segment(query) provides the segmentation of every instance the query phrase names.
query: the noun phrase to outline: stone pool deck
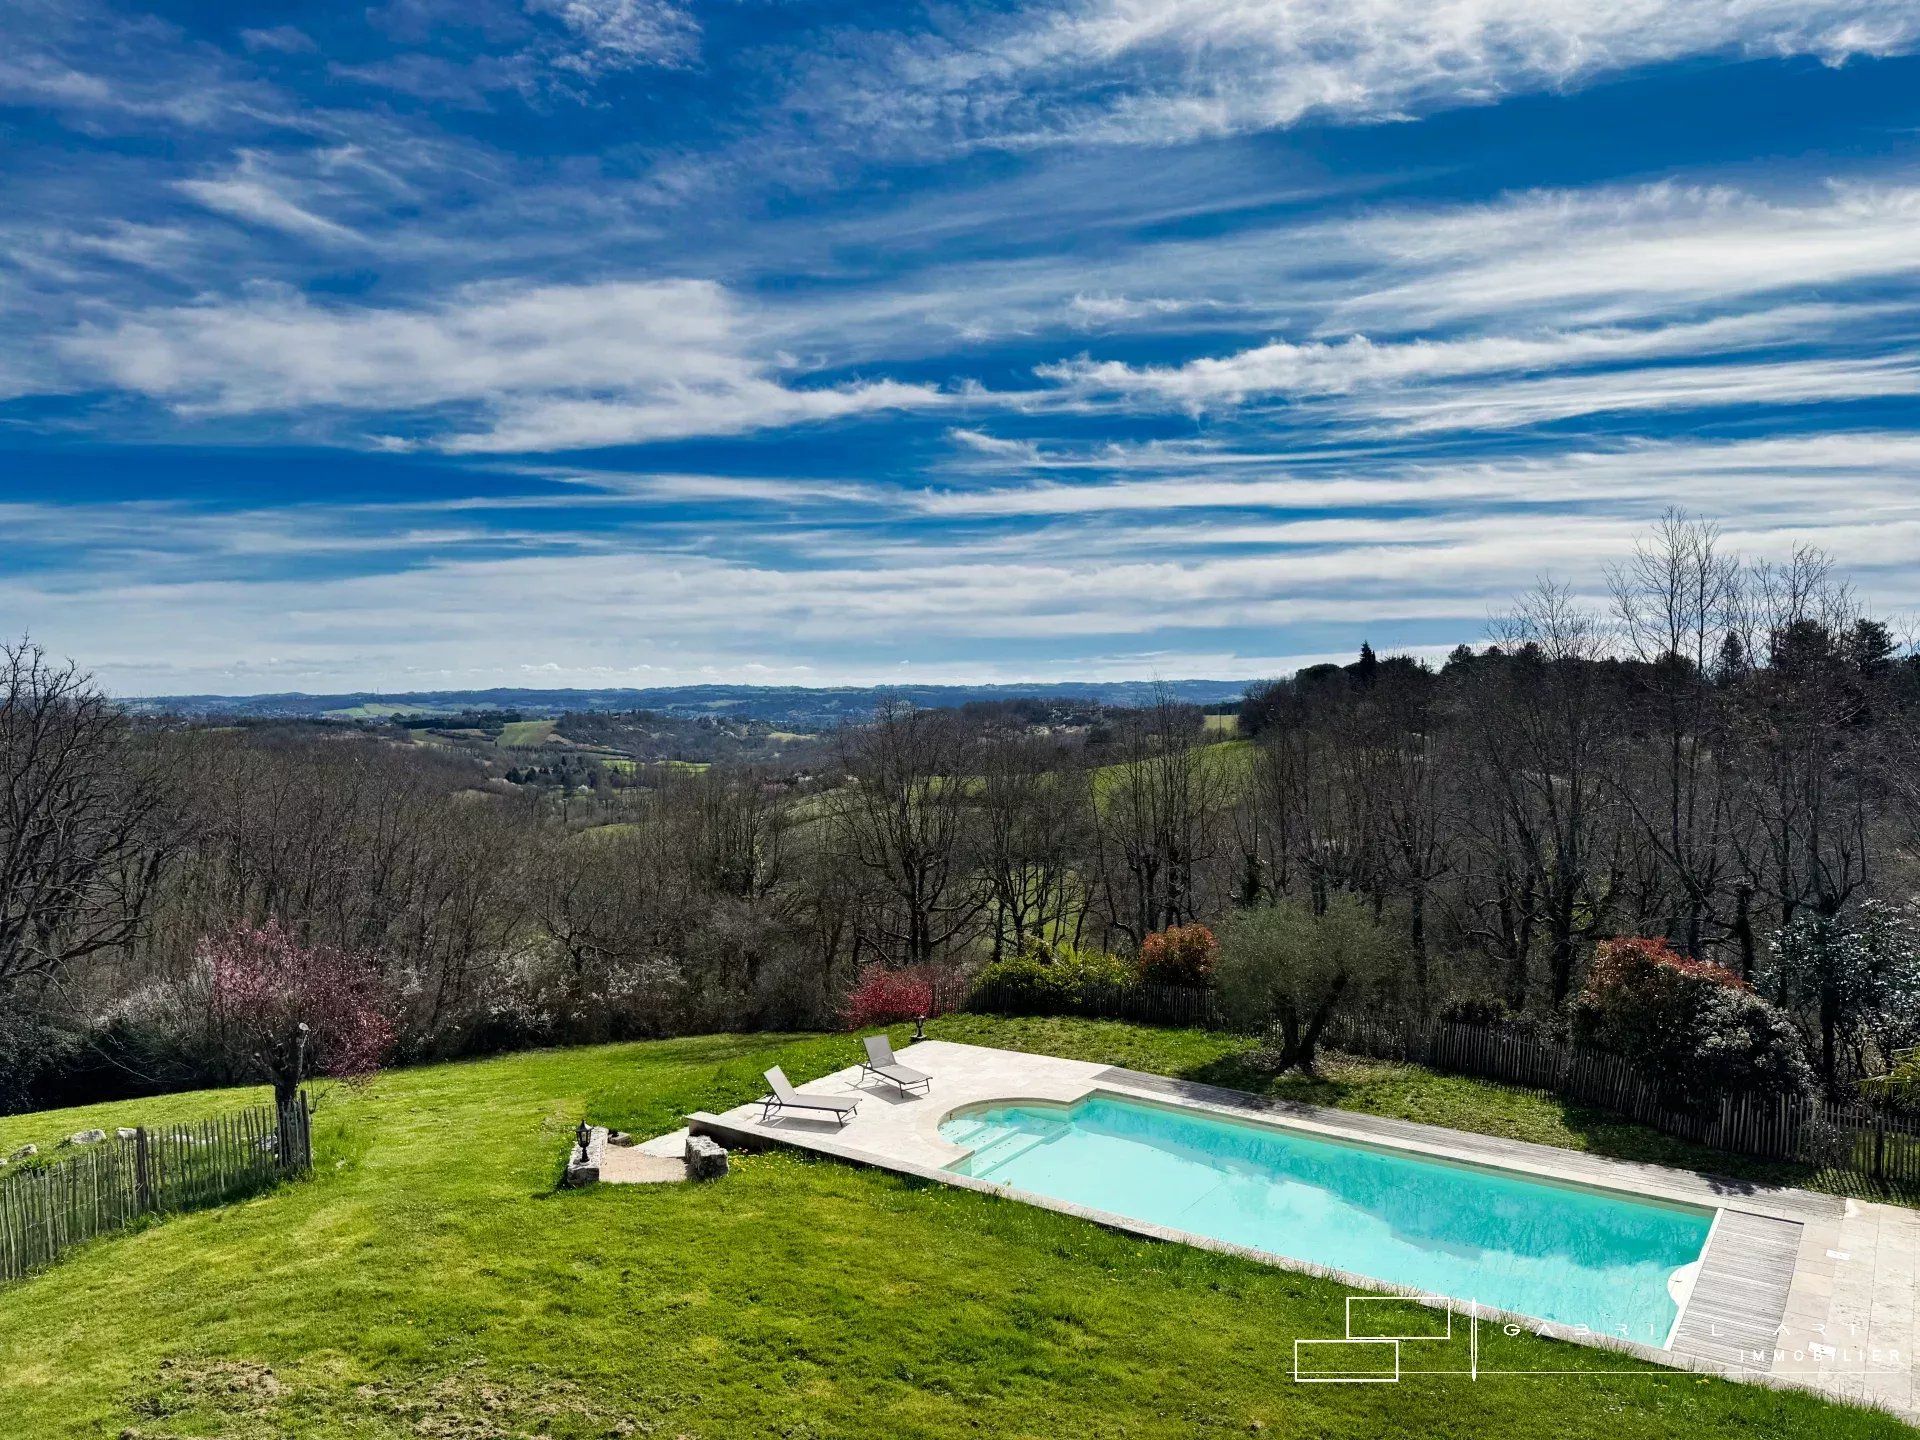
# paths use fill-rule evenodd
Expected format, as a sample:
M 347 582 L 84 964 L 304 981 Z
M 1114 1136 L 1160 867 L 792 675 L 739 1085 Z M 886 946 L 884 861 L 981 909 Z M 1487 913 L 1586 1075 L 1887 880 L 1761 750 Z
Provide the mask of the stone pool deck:
M 939 1136 L 940 1121 L 955 1108 L 994 1101 L 1074 1102 L 1094 1092 L 1179 1104 L 1342 1140 L 1389 1146 L 1405 1152 L 1713 1208 L 1720 1212 L 1670 1348 L 1604 1342 L 1651 1362 L 1762 1383 L 1804 1388 L 1920 1420 L 1920 1372 L 1914 1350 L 1916 1265 L 1920 1263 L 1920 1211 L 1799 1190 L 1758 1186 L 1665 1167 L 1610 1160 L 1567 1150 L 1282 1101 L 1090 1063 L 939 1041 L 925 1041 L 900 1052 L 900 1062 L 933 1076 L 931 1094 L 908 1096 L 852 1066 L 799 1087 L 807 1092 L 861 1101 L 858 1113 L 845 1125 L 792 1113 L 763 1120 L 759 1103 L 688 1117 L 691 1130 L 739 1147 L 787 1146 L 1000 1195 L 1006 1188 L 945 1170 L 967 1152 Z M 1236 1253 L 1379 1291 L 1391 1286 L 1045 1197 L 1020 1194 L 1022 1200 L 1141 1235 Z M 1543 1333 L 1588 1340 L 1561 1327 L 1535 1325 Z

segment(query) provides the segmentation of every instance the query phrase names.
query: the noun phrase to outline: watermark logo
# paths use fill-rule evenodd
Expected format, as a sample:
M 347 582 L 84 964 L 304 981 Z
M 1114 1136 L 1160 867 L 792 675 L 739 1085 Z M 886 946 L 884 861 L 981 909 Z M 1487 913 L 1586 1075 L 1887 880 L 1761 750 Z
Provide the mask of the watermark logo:
M 1621 1348 L 1593 1348 L 1592 1342 L 1632 1341 L 1632 1335 L 1516 1318 L 1442 1296 L 1382 1296 L 1355 1293 L 1346 1298 L 1343 1334 L 1294 1339 L 1292 1378 L 1301 1384 L 1393 1384 L 1410 1375 L 1453 1376 L 1473 1381 L 1492 1376 L 1588 1375 L 1597 1378 L 1638 1375 L 1671 1377 L 1676 1371 Z M 1688 1341 L 1674 1344 L 1662 1335 L 1639 1343 L 1657 1353 L 1672 1343 L 1676 1364 L 1691 1355 L 1716 1368 L 1738 1368 L 1814 1382 L 1845 1376 L 1903 1375 L 1913 1361 L 1901 1347 L 1870 1343 L 1865 1327 L 1829 1324 L 1724 1327 L 1717 1321 L 1705 1319 L 1691 1326 Z M 1542 1365 L 1533 1338 L 1587 1343 L 1578 1360 L 1565 1366 Z
M 1441 1297 L 1400 1297 L 1355 1294 L 1345 1298 L 1345 1335 L 1327 1338 L 1297 1338 L 1294 1342 L 1293 1380 L 1302 1384 L 1396 1384 L 1405 1372 L 1403 1346 L 1448 1345 L 1455 1339 L 1453 1302 Z

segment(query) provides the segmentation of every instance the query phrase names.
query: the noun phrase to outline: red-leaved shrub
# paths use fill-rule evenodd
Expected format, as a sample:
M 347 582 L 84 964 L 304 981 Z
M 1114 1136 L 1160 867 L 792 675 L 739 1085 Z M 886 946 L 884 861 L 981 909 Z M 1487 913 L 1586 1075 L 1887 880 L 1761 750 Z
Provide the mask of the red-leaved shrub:
M 1145 984 L 1187 987 L 1205 987 L 1211 983 L 1219 948 L 1213 932 L 1204 924 L 1195 923 L 1170 928 L 1148 935 L 1141 944 L 1137 965 L 1138 979 Z
M 1626 937 L 1601 943 L 1570 1012 L 1576 1039 L 1625 1058 L 1661 1088 L 1664 1101 L 1675 1108 L 1703 1107 L 1723 1091 L 1766 1094 L 1803 1093 L 1811 1078 L 1788 1017 L 1755 994 L 1735 973 L 1715 964 L 1689 959 L 1658 939 Z
M 947 994 L 959 987 L 941 983 L 942 976 L 931 966 L 892 968 L 876 963 L 863 966 L 856 982 L 841 1005 L 842 1015 L 848 1030 L 887 1025 L 943 1013 L 950 1007 Z

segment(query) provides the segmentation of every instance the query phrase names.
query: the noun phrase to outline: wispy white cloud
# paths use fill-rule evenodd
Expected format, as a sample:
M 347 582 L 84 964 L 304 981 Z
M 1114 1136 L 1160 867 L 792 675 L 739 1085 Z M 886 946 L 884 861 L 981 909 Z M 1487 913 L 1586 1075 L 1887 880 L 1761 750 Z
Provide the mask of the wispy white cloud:
M 323 306 L 280 288 L 261 288 L 238 300 L 148 310 L 79 332 L 61 347 L 69 361 L 125 389 L 161 399 L 186 415 L 208 416 L 334 410 L 393 419 L 420 416 L 422 434 L 396 443 L 465 452 L 566 449 L 699 434 L 724 434 L 883 410 L 933 407 L 947 400 L 935 387 L 880 380 L 797 388 L 783 382 L 776 359 L 756 352 L 725 289 L 707 280 L 664 280 L 575 286 L 474 286 L 436 304 L 413 307 Z
M 1077 324 L 1093 327 L 1149 321 L 1162 321 L 1190 315 L 1194 312 L 1221 308 L 1218 303 L 1206 300 L 1159 297 L 1131 297 L 1119 295 L 1076 293 L 1066 307 L 1070 318 Z
M 1378 343 L 1361 334 L 1340 340 L 1299 343 L 1277 341 L 1222 357 L 1202 357 L 1177 365 L 1140 366 L 1083 358 L 1036 367 L 1041 377 L 1084 391 L 1148 397 L 1196 410 L 1270 396 L 1341 394 L 1471 376 L 1538 371 L 1714 354 L 1743 347 L 1779 343 L 1827 332 L 1843 322 L 1844 312 L 1830 306 L 1807 306 L 1667 326 L 1600 329 Z
M 294 25 L 284 24 L 275 26 L 243 29 L 238 37 L 248 50 L 295 54 L 312 53 L 318 48 L 311 37 Z
M 1821 521 L 1842 507 L 1855 516 L 1904 515 L 1920 504 L 1920 433 L 1869 430 L 1723 442 L 1639 441 L 1515 459 L 1483 460 L 1462 456 L 1430 461 L 1393 460 L 1364 453 L 1315 458 L 1182 445 L 1102 446 L 1076 454 L 1048 454 L 1045 469 L 1085 472 L 1076 482 L 1047 479 L 921 492 L 913 502 L 931 514 L 957 519 L 1222 509 L 1251 511 L 1510 506 L 1626 507 L 1647 515 L 1676 503 L 1707 513 Z M 1027 474 L 1035 462 L 1023 456 L 998 467 L 1008 474 Z
M 753 475 L 721 475 L 685 472 L 636 472 L 548 466 L 518 466 L 515 471 L 596 491 L 595 500 L 620 503 L 635 498 L 681 503 L 703 501 L 769 503 L 787 506 L 822 505 L 858 506 L 873 502 L 874 488 L 852 480 L 834 481 L 775 474 Z M 512 504 L 553 504 L 551 497 L 516 500 Z M 461 505 L 496 503 L 460 501 Z
M 746 371 L 744 362 L 741 373 L 703 385 L 664 381 L 647 398 L 571 399 L 551 396 L 496 402 L 497 418 L 485 429 L 450 434 L 427 442 L 428 448 L 467 454 L 539 452 L 624 445 L 686 437 L 731 435 L 753 430 L 828 421 L 877 412 L 933 409 L 952 402 L 935 387 L 884 380 L 797 388 Z
M 1036 463 L 1040 457 L 1039 447 L 1034 442 L 996 436 L 979 430 L 965 427 L 956 427 L 948 431 L 949 438 L 970 450 L 983 454 L 1024 464 Z
M 329 244 L 360 244 L 363 238 L 348 227 L 310 211 L 256 175 L 237 174 L 226 178 L 179 181 L 178 188 L 205 206 L 238 219 Z
M 1757 296 L 1920 275 L 1920 249 L 1910 242 L 1920 218 L 1920 186 L 1836 184 L 1818 196 L 1772 199 L 1736 190 L 1659 184 L 1628 189 L 1532 192 L 1485 205 L 1391 210 L 1315 228 L 1322 246 L 1343 248 L 1365 277 L 1332 303 L 1325 324 L 1338 328 L 1380 319 L 1407 329 L 1482 317 L 1549 312 L 1568 322 L 1616 319 Z
M 854 124 L 897 135 L 904 129 L 938 141 L 1023 147 L 1054 143 L 1163 143 L 1287 126 L 1314 116 L 1379 121 L 1531 91 L 1562 89 L 1646 65 L 1699 55 L 1812 56 L 1833 65 L 1855 57 L 1906 53 L 1920 40 L 1920 13 L 1899 0 L 1630 0 L 1607 5 L 1561 0 L 1058 0 L 1005 17 L 961 11 L 942 32 L 869 46 L 870 68 L 826 98 Z
M 529 13 L 557 17 L 580 43 L 555 55 L 553 63 L 584 75 L 639 65 L 683 64 L 697 53 L 701 28 L 685 6 L 672 0 L 526 0 Z
M 1400 396 L 1372 397 L 1354 409 L 1358 414 L 1400 433 L 1509 430 L 1579 417 L 1710 410 L 1736 406 L 1793 406 L 1920 395 L 1920 357 L 1893 359 L 1807 359 L 1735 365 L 1698 364 L 1526 379 L 1465 388 L 1454 386 Z

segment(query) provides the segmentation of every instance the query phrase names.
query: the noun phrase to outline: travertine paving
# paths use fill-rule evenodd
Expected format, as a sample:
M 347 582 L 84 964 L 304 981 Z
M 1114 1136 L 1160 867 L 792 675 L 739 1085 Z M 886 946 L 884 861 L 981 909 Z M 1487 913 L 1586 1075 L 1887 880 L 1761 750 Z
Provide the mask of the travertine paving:
M 1071 1103 L 1095 1091 L 1155 1099 L 1272 1122 L 1334 1138 L 1389 1144 L 1410 1152 L 1715 1208 L 1721 1212 L 1670 1350 L 1606 1342 L 1661 1364 L 1811 1389 L 1917 1418 L 1914 1290 L 1920 1246 L 1920 1211 L 1796 1190 L 1762 1187 L 1664 1167 L 1620 1162 L 1549 1147 L 1281 1101 L 1096 1064 L 927 1040 L 902 1053 L 902 1062 L 934 1077 L 931 1095 L 907 1096 L 851 1067 L 803 1086 L 810 1092 L 860 1099 L 858 1113 L 842 1127 L 830 1119 L 790 1115 L 763 1121 L 758 1103 L 689 1118 L 692 1129 L 734 1145 L 784 1144 L 975 1189 L 1000 1188 L 945 1169 L 967 1152 L 939 1136 L 940 1120 L 961 1106 L 1016 1099 Z M 1020 1198 L 1147 1236 L 1243 1253 L 1294 1269 L 1319 1268 L 1040 1196 Z M 1322 1271 L 1357 1286 L 1391 1290 L 1375 1280 Z
M 1893 1409 L 1912 1419 L 1920 1418 L 1920 1367 L 1914 1363 L 1916 1262 L 1920 1257 L 1920 1211 L 1848 1199 L 1842 1216 L 1804 1225 L 1785 1317 L 1772 1359 L 1772 1373 L 1810 1387 Z

